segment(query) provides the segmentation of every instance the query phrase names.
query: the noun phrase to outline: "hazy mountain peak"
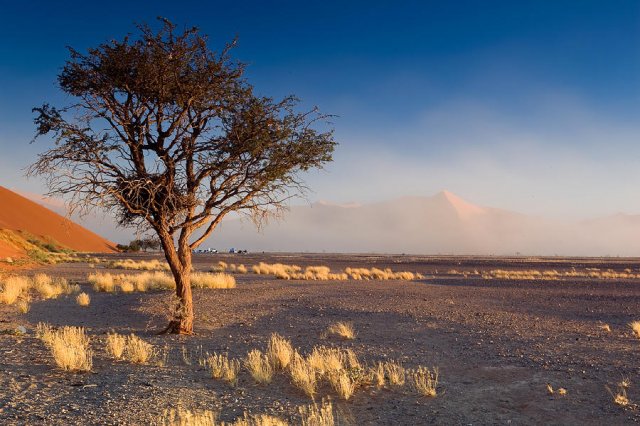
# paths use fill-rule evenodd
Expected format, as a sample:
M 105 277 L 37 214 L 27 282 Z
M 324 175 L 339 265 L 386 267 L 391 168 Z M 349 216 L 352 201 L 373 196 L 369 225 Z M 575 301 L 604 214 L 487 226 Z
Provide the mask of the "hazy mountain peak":
M 486 209 L 479 206 L 473 204 L 467 201 L 447 190 L 443 190 L 434 196 L 435 199 L 444 201 L 454 208 L 460 218 L 465 219 L 469 218 L 475 215 L 482 214 L 486 213 Z

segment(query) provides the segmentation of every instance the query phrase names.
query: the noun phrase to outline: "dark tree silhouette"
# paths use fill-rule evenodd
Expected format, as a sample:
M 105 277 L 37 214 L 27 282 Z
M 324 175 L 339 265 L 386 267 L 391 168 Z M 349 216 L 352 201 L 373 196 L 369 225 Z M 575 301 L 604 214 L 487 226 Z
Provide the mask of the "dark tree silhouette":
M 297 112 L 298 101 L 294 96 L 279 100 L 255 95 L 253 88 L 243 77 L 244 66 L 230 58 L 231 43 L 218 55 L 207 47 L 207 39 L 195 28 L 178 32 L 172 23 L 163 19 L 157 32 L 147 25 L 139 25 L 137 35 L 103 44 L 84 53 L 70 49 L 71 56 L 58 77 L 60 88 L 74 99 L 74 104 L 59 108 L 46 104 L 34 109 L 38 136 L 52 134 L 56 145 L 41 154 L 29 170 L 29 175 L 46 175 L 50 194 L 66 197 L 71 211 L 87 212 L 95 208 L 105 209 L 115 214 L 122 226 L 134 226 L 155 231 L 175 279 L 179 306 L 165 332 L 192 334 L 194 317 L 190 279 L 193 250 L 208 237 L 229 212 L 245 212 L 259 225 L 265 218 L 282 210 L 290 197 L 301 195 L 306 189 L 298 174 L 331 161 L 335 143 L 332 130 L 327 129 L 326 117 L 316 110 Z

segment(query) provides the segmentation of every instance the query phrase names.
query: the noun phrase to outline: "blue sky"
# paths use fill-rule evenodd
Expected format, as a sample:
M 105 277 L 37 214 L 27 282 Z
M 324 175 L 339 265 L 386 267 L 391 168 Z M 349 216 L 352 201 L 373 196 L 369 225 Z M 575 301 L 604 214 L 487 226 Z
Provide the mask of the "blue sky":
M 197 26 L 210 37 L 211 47 L 217 50 L 236 35 L 240 42 L 233 55 L 248 64 L 247 76 L 261 94 L 279 96 L 294 93 L 303 99 L 306 106 L 317 105 L 325 112 L 335 114 L 336 137 L 340 143 L 334 162 L 326 170 L 308 175 L 312 200 L 372 202 L 404 195 L 430 195 L 445 188 L 475 203 L 546 216 L 587 217 L 623 212 L 640 214 L 640 1 L 548 1 L 282 2 L 123 2 L 11 2 L 0 0 L 0 185 L 24 191 L 43 192 L 43 182 L 23 177 L 22 170 L 47 143 L 44 139 L 29 146 L 34 129 L 31 108 L 46 101 L 57 104 L 69 101 L 55 86 L 56 76 L 67 57 L 66 45 L 82 50 L 134 30 L 133 22 L 153 22 L 156 16 L 165 16 L 179 25 Z

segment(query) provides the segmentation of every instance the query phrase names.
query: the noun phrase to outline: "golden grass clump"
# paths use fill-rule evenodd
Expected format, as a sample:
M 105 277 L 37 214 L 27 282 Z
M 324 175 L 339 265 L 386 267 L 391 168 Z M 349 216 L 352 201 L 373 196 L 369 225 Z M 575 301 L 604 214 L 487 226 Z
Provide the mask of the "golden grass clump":
M 90 305 L 90 297 L 87 293 L 83 292 L 76 297 L 76 303 L 81 306 L 83 306 L 85 307 Z
M 420 394 L 424 396 L 431 397 L 437 396 L 437 389 L 439 373 L 437 368 L 433 368 L 433 372 L 426 367 L 420 366 L 414 370 L 409 370 L 409 375 L 413 388 Z
M 240 264 L 236 269 L 236 273 L 237 272 L 241 274 L 246 274 L 248 273 L 248 269 L 247 268 L 244 264 Z
M 328 374 L 328 380 L 331 386 L 341 399 L 349 400 L 355 392 L 357 385 L 357 380 L 350 375 L 348 371 L 344 370 L 335 371 Z
M 371 381 L 379 388 L 383 388 L 386 382 L 385 377 L 385 372 L 384 363 L 380 362 L 377 362 L 374 367 L 370 368 L 369 372 L 371 379 Z
M 303 406 L 298 408 L 298 412 L 301 418 L 300 423 L 301 426 L 334 426 L 336 422 L 334 411 L 331 401 L 323 400 L 321 405 L 313 404 L 314 405 Z
M 126 259 L 122 260 L 117 260 L 109 263 L 108 266 L 115 269 L 135 270 L 156 271 L 169 271 L 169 267 L 168 263 L 159 261 L 160 260 L 155 259 L 147 261 L 143 260 L 139 261 L 135 261 L 131 259 Z
M 412 280 L 425 278 L 423 275 L 405 271 L 395 272 L 388 268 L 383 269 L 375 268 L 368 269 L 366 268 L 351 268 L 349 267 L 344 270 L 348 277 L 354 280 Z
M 83 328 L 66 326 L 54 331 L 50 326 L 43 324 L 38 324 L 37 333 L 42 341 L 49 347 L 57 365 L 64 370 L 71 371 L 90 371 L 92 366 L 92 352 L 90 348 L 89 338 L 86 335 Z
M 315 397 L 317 385 L 317 372 L 313 365 L 306 359 L 296 352 L 295 352 L 293 357 L 289 366 L 289 373 L 293 384 L 304 392 L 308 396 L 311 398 Z
M 191 282 L 193 287 L 198 288 L 223 289 L 236 288 L 236 283 L 235 278 L 231 275 L 223 273 L 206 273 L 196 272 L 191 275 Z
M 21 300 L 30 301 L 30 290 L 35 291 L 38 295 L 44 299 L 49 299 L 56 298 L 63 294 L 69 294 L 75 291 L 79 291 L 79 286 L 75 285 L 70 285 L 65 278 L 53 278 L 46 274 L 40 273 L 32 277 L 16 276 L 11 276 L 3 279 L 0 283 L 0 303 L 12 305 Z
M 245 412 L 243 416 L 236 419 L 232 422 L 218 422 L 218 413 L 210 410 L 193 411 L 181 408 L 175 409 L 165 410 L 160 418 L 154 423 L 163 426 L 287 426 L 288 423 L 276 417 L 265 414 L 258 414 L 256 415 Z
M 384 367 L 389 383 L 394 386 L 403 386 L 405 383 L 405 371 L 404 367 L 400 364 L 392 361 L 384 362 Z
M 54 329 L 48 324 L 40 322 L 36 325 L 36 329 L 35 331 L 36 337 L 43 341 L 46 345 L 50 345 L 53 340 L 54 334 Z
M 165 409 L 161 417 L 158 419 L 157 424 L 161 426 L 218 426 L 217 419 L 218 417 L 217 413 L 209 410 L 197 411 L 193 411 L 181 408 L 176 409 Z
M 223 261 L 219 261 L 217 264 L 210 269 L 213 272 L 224 272 L 228 269 L 230 269 L 230 267 L 227 263 Z M 232 266 L 235 267 L 235 265 Z
M 257 383 L 264 384 L 270 383 L 272 380 L 274 372 L 273 368 L 267 355 L 264 354 L 259 350 L 254 349 L 248 353 L 244 363 L 245 366 L 253 378 Z
M 333 324 L 328 327 L 327 333 L 336 335 L 342 338 L 347 340 L 351 340 L 355 339 L 356 335 L 354 328 L 352 323 L 348 322 L 344 322 L 340 321 Z
M 311 366 L 321 375 L 337 372 L 346 369 L 349 362 L 347 351 L 343 351 L 338 348 L 331 348 L 324 346 L 315 346 L 307 358 L 307 362 Z
M 126 293 L 131 293 L 135 291 L 137 287 L 134 283 L 128 281 L 124 281 L 119 283 L 119 287 L 121 292 Z
M 640 338 L 640 321 L 634 321 L 630 323 L 629 322 L 629 327 L 632 329 L 633 333 L 636 337 Z
M 617 390 L 614 394 L 608 386 L 605 386 L 608 392 L 609 392 L 613 399 L 614 404 L 624 407 L 628 406 L 631 403 L 627 395 L 626 387 L 624 387 L 621 382 L 618 386 Z
M 297 273 L 301 271 L 302 267 L 295 265 L 289 265 L 277 263 L 275 264 L 269 264 L 262 262 L 252 267 L 252 271 L 256 274 L 267 275 L 272 275 L 282 279 L 289 279 L 291 274 Z
M 126 344 L 124 352 L 124 357 L 129 361 L 134 363 L 145 364 L 152 358 L 155 352 L 154 346 L 146 342 L 133 334 L 132 334 L 126 338 Z
M 106 340 L 105 349 L 108 355 L 116 359 L 122 359 L 127 343 L 127 337 L 116 333 L 108 334 Z
M 89 273 L 87 278 L 88 282 L 93 285 L 94 291 L 105 292 L 115 292 L 116 288 L 113 275 L 109 273 L 102 273 L 97 272 L 93 273 Z
M 268 344 L 266 353 L 274 369 L 284 369 L 289 365 L 294 354 L 294 350 L 290 341 L 276 333 L 273 333 L 270 337 Z
M 30 309 L 30 305 L 28 301 L 29 300 L 23 299 L 16 301 L 16 306 L 21 313 L 24 314 L 28 313 Z
M 14 304 L 21 297 L 27 293 L 31 285 L 30 281 L 27 277 L 19 276 L 11 276 L 2 280 L 2 286 L 0 292 L 0 302 L 9 305 Z
M 284 426 L 288 426 L 288 423 L 277 417 L 265 414 L 249 414 L 245 412 L 242 418 L 238 418 L 233 422 L 229 424 L 225 423 L 221 426 Z
M 206 362 L 214 379 L 220 379 L 227 382 L 233 386 L 237 383 L 237 379 L 240 368 L 240 362 L 237 360 L 229 359 L 226 354 L 218 354 L 214 353 L 207 358 Z

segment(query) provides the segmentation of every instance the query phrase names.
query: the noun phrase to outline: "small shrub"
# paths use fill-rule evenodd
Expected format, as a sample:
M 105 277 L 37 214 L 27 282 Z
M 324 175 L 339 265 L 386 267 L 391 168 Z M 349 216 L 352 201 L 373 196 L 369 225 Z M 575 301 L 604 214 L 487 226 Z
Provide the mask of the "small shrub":
M 290 363 L 294 353 L 294 349 L 289 341 L 276 333 L 273 333 L 270 338 L 267 349 L 267 355 L 274 369 L 285 369 Z
M 244 274 L 248 273 L 248 270 L 246 266 L 242 264 L 236 268 L 236 272 L 241 273 L 239 274 Z
M 80 293 L 76 298 L 76 303 L 81 306 L 89 306 L 90 302 L 90 296 L 86 293 L 82 292 L 84 293 Z
M 421 395 L 429 397 L 435 397 L 437 394 L 438 374 L 438 370 L 436 367 L 431 372 L 427 367 L 420 366 L 415 370 L 410 370 L 409 375 L 414 389 Z
M 116 359 L 122 359 L 127 343 L 127 337 L 119 334 L 108 334 L 106 340 L 106 344 L 105 349 L 108 355 Z
M 629 324 L 629 325 L 633 332 L 636 337 L 640 338 L 640 321 L 634 321 L 630 323 Z
M 141 339 L 133 334 L 132 334 L 126 338 L 126 345 L 124 353 L 125 358 L 129 361 L 134 363 L 145 364 L 153 357 L 154 353 L 154 347 L 150 344 Z
M 355 339 L 356 334 L 353 327 L 353 323 L 343 322 L 336 322 L 328 327 L 327 332 L 338 336 L 344 339 L 350 340 Z
M 268 357 L 259 350 L 251 350 L 248 354 L 244 362 L 245 366 L 253 378 L 258 383 L 263 384 L 270 383 L 273 377 L 273 369 Z

